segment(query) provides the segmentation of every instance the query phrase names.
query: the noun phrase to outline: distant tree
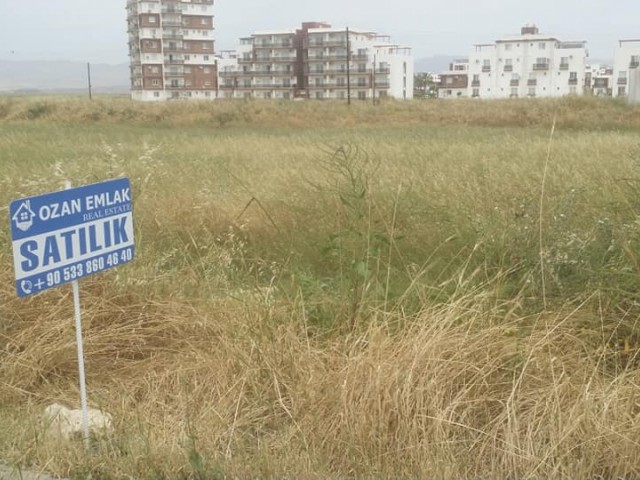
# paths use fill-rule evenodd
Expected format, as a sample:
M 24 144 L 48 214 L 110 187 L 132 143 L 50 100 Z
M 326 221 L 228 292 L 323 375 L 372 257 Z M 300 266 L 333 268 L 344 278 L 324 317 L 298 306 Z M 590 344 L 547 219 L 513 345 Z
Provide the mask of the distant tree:
M 414 98 L 437 98 L 437 84 L 433 80 L 432 74 L 428 73 L 416 73 L 414 76 Z

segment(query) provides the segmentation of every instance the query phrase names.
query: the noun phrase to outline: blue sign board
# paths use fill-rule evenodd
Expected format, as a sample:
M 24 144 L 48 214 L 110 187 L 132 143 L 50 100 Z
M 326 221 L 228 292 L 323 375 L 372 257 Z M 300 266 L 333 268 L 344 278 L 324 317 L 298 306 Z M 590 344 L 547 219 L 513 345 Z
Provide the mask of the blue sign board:
M 39 293 L 43 291 L 131 261 L 135 253 L 131 190 L 129 178 L 121 178 L 91 185 L 13 201 L 10 206 L 10 217 L 17 293 L 21 297 Z

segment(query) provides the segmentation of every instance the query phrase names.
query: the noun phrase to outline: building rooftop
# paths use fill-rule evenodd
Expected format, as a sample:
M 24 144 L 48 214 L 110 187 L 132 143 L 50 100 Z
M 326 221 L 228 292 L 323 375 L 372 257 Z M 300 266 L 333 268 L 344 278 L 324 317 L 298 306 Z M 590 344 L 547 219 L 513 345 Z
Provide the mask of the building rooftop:
M 261 31 L 258 31 L 252 34 L 253 37 L 258 36 L 265 36 L 269 35 L 269 36 L 273 35 L 277 36 L 278 35 L 293 35 L 297 32 L 296 31 L 295 29 L 285 29 L 281 30 Z

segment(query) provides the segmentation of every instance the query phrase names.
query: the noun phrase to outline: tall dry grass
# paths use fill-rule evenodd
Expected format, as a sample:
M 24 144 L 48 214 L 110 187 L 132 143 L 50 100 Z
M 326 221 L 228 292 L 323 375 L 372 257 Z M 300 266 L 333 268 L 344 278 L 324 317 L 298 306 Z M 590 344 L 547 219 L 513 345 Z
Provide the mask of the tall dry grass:
M 552 117 L 557 114 L 558 128 L 602 130 L 617 128 L 627 130 L 640 127 L 640 108 L 628 105 L 623 101 L 590 97 L 566 97 L 558 99 L 521 99 L 483 101 L 467 99 L 453 102 L 432 100 L 405 102 L 388 100 L 375 107 L 366 102 L 355 102 L 350 106 L 343 102 L 239 101 L 195 102 L 177 102 L 146 104 L 121 98 L 97 98 L 93 102 L 80 98 L 42 98 L 0 97 L 0 122 L 26 121 L 31 122 L 55 121 L 65 123 L 162 125 L 179 127 L 200 126 L 213 128 L 256 127 L 306 128 L 311 125 L 321 128 L 351 128 L 366 125 L 374 126 L 401 125 L 462 125 L 504 127 L 547 127 Z
M 427 307 L 413 318 L 379 313 L 368 325 L 346 335 L 317 338 L 306 328 L 303 299 L 296 306 L 222 302 L 192 309 L 172 302 L 156 303 L 91 289 L 84 295 L 88 368 L 93 402 L 112 412 L 117 419 L 115 435 L 99 446 L 99 454 L 83 459 L 78 445 L 47 444 L 37 423 L 24 422 L 29 414 L 36 416 L 42 403 L 53 397 L 75 403 L 77 392 L 71 380 L 76 366 L 68 300 L 61 294 L 49 317 L 20 321 L 9 341 L 0 375 L 11 388 L 3 388 L 3 405 L 16 405 L 6 410 L 1 424 L 12 436 L 0 436 L 4 458 L 19 463 L 42 465 L 59 474 L 88 472 L 105 477 L 199 478 L 246 477 L 293 478 L 359 477 L 410 478 L 617 478 L 632 478 L 640 473 L 636 455 L 640 436 L 638 370 L 631 366 L 615 371 L 619 353 L 595 348 L 602 343 L 597 331 L 581 331 L 581 326 L 592 321 L 578 304 L 562 312 L 523 318 L 508 312 L 513 305 L 492 306 L 485 294 L 467 295 L 439 307 Z
M 81 443 L 62 444 L 46 441 L 38 416 L 53 401 L 78 404 L 73 306 L 67 286 L 23 301 L 13 294 L 9 229 L 0 230 L 0 459 L 14 465 L 31 466 L 79 478 L 538 478 L 633 478 L 639 475 L 640 414 L 637 321 L 638 268 L 635 254 L 640 246 L 636 134 L 631 129 L 637 109 L 589 98 L 548 102 L 385 104 L 378 108 L 362 105 L 237 103 L 135 106 L 125 103 L 62 101 L 27 119 L 40 100 L 10 100 L 0 128 L 0 214 L 8 225 L 6 205 L 15 198 L 61 188 L 67 178 L 76 185 L 127 174 L 134 188 L 137 257 L 132 264 L 81 282 L 90 402 L 114 414 L 116 431 L 85 458 Z M 540 195 L 553 111 L 559 116 L 542 199 Z M 545 263 L 547 309 L 542 300 L 540 259 Z M 114 108 L 114 115 L 84 120 L 86 113 Z M 212 119 L 225 111 L 234 116 L 229 122 Z M 545 249 L 540 252 L 539 225 Z

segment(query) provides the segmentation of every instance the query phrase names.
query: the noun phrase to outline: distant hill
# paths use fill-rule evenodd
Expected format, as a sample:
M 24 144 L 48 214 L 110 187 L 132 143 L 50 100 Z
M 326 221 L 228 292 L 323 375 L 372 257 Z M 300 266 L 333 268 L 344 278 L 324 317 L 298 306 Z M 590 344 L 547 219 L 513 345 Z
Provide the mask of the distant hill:
M 450 63 L 455 60 L 464 58 L 468 58 L 468 55 L 451 56 L 437 55 L 436 56 L 428 57 L 415 60 L 415 73 L 440 73 L 448 70 Z
M 87 67 L 85 62 L 63 61 L 14 61 L 0 60 L 0 93 L 30 93 L 51 91 L 64 92 L 82 91 L 87 89 Z M 126 93 L 129 89 L 129 67 L 127 63 L 114 65 L 102 64 L 91 64 L 91 71 L 92 88 L 95 93 Z

